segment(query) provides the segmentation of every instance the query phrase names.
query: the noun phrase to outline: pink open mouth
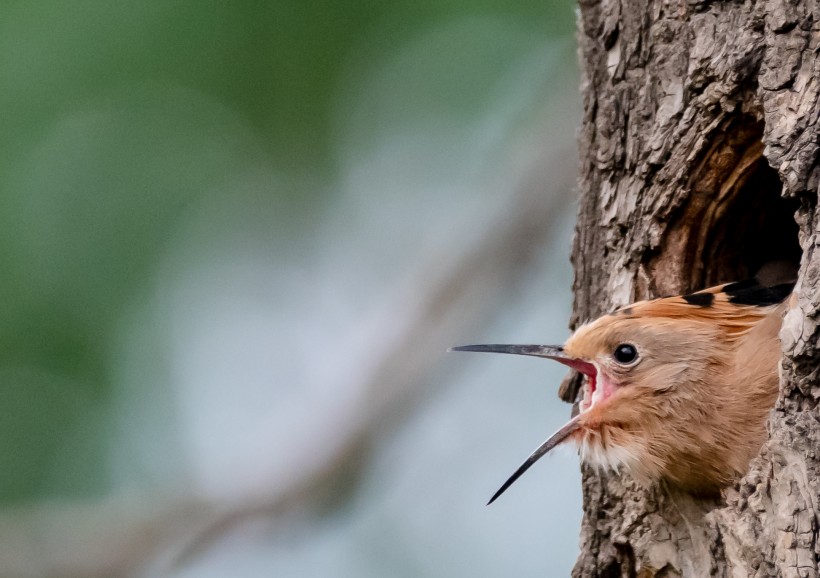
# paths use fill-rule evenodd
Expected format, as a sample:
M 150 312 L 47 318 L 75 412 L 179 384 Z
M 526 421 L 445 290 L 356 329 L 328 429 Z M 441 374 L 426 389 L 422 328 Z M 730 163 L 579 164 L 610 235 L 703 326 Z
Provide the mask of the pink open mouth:
M 609 399 L 616 392 L 617 387 L 613 381 L 604 373 L 599 373 L 595 367 L 590 364 L 591 370 L 587 370 L 582 372 L 584 376 L 583 398 L 580 402 L 579 407 L 582 413 L 587 411 L 592 408 L 597 406 Z
M 580 410 L 583 412 L 589 409 L 595 402 L 597 400 L 595 395 L 597 391 L 597 372 L 592 373 L 584 373 L 583 397 L 580 403 Z

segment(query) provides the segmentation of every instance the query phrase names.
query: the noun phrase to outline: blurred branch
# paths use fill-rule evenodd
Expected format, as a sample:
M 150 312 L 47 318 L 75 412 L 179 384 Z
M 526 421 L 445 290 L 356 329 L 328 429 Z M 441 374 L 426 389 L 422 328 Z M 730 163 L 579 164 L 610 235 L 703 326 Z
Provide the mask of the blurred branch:
M 555 219 L 565 214 L 574 186 L 574 171 L 565 170 L 574 163 L 575 150 L 563 149 L 542 157 L 549 160 L 530 173 L 510 197 L 508 209 L 484 234 L 480 242 L 462 248 L 450 247 L 435 256 L 421 275 L 412 274 L 390 304 L 388 313 L 378 316 L 402 330 L 380 333 L 396 335 L 389 346 L 380 348 L 381 354 L 364 374 L 367 405 L 341 450 L 319 470 L 303 478 L 286 491 L 265 499 L 242 505 L 211 522 L 193 536 L 176 560 L 181 564 L 202 552 L 214 540 L 244 520 L 260 516 L 275 516 L 324 494 L 323 490 L 338 480 L 350 476 L 351 464 L 363 464 L 373 441 L 388 428 L 395 428 L 403 417 L 412 411 L 412 402 L 420 398 L 423 383 L 444 352 L 469 330 L 489 321 L 498 304 L 508 298 L 532 263 L 534 256 L 546 246 Z
M 302 473 L 283 491 L 232 505 L 192 500 L 169 503 L 125 499 L 83 504 L 43 504 L 0 515 L 0 576 L 24 576 L 99 577 L 140 573 L 165 574 L 200 555 L 239 524 L 258 517 L 277 518 L 290 511 L 306 509 L 342 485 L 333 482 L 358 474 L 373 441 L 407 415 L 412 402 L 418 399 L 425 379 L 447 349 L 469 330 L 487 322 L 498 304 L 508 297 L 532 263 L 533 257 L 545 247 L 555 219 L 565 214 L 574 184 L 574 151 L 567 148 L 542 154 L 543 161 L 511 194 L 506 210 L 478 241 L 440 251 L 422 271 L 407 279 L 385 311 L 374 312 L 376 324 L 390 323 L 391 340 L 375 351 L 372 365 L 363 369 L 364 401 L 354 424 L 336 453 L 319 467 Z

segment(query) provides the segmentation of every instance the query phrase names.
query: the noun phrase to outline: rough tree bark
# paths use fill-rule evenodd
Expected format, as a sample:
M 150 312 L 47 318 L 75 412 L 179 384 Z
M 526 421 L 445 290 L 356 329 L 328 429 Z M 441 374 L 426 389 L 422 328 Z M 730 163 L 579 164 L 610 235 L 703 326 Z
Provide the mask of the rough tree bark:
M 714 2 L 695 0 L 580 0 L 579 37 L 583 76 L 584 119 L 580 137 L 581 164 L 579 218 L 573 256 L 576 271 L 574 325 L 633 300 L 697 289 L 711 284 L 750 276 L 765 262 L 783 260 L 800 264 L 796 307 L 787 314 L 781 335 L 783 350 L 781 394 L 770 418 L 769 439 L 747 475 L 717 501 L 698 500 L 661 487 L 644 491 L 627 477 L 584 471 L 584 519 L 581 532 L 581 553 L 573 573 L 578 577 L 607 576 L 783 576 L 818 577 L 818 508 L 820 504 L 820 327 L 820 250 L 820 214 L 817 210 L 820 60 L 820 11 L 817 0 L 745 0 Z

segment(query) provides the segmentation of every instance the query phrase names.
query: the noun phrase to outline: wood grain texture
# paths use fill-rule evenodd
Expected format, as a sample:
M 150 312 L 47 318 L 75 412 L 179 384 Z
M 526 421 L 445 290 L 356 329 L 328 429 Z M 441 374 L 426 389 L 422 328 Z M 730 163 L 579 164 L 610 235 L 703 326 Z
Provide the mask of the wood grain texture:
M 820 501 L 820 352 L 818 320 L 820 309 L 820 218 L 816 211 L 820 169 L 817 157 L 820 71 L 820 9 L 815 1 L 753 0 L 728 2 L 641 0 L 580 0 L 579 33 L 584 121 L 580 133 L 580 206 L 572 260 L 576 271 L 573 326 L 639 299 L 685 292 L 750 275 L 770 260 L 800 261 L 799 279 L 781 335 L 784 354 L 780 396 L 770 419 L 768 441 L 747 475 L 717 500 L 697 499 L 660 487 L 645 491 L 626 476 L 604 475 L 585 468 L 583 485 L 584 507 L 580 555 L 572 575 L 579 577 L 818 576 L 818 505 Z

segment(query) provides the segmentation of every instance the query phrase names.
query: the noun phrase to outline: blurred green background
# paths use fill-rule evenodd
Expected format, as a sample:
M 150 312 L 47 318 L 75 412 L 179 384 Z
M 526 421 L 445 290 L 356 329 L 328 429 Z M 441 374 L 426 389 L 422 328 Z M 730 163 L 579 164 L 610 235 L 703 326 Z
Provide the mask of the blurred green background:
M 437 538 L 440 553 L 423 562 L 428 549 L 385 529 L 413 525 L 425 537 L 449 515 L 447 498 L 433 494 L 438 487 L 462 488 L 469 471 L 446 471 L 452 485 L 432 483 L 411 509 L 434 503 L 425 525 L 397 506 L 389 522 L 367 495 L 384 496 L 400 469 L 388 456 L 450 445 L 474 469 L 489 469 L 477 490 L 485 498 L 528 448 L 499 441 L 500 470 L 457 445 L 475 435 L 448 422 L 458 389 L 466 367 L 488 368 L 487 360 L 445 360 L 440 354 L 451 340 L 563 339 L 569 307 L 568 239 L 571 232 L 574 132 L 579 113 L 574 45 L 574 5 L 568 0 L 332 2 L 183 1 L 6 3 L 0 27 L 0 104 L 5 137 L 0 144 L 0 488 L 0 575 L 216 575 L 242 561 L 240 575 L 349 576 L 493 575 L 521 554 L 513 549 L 489 563 L 495 542 L 487 532 L 450 549 Z M 497 290 L 481 294 L 493 272 L 449 278 L 478 247 L 492 246 L 500 215 L 514 214 L 523 190 L 556 198 L 535 255 Z M 498 411 L 511 417 L 492 426 L 505 431 L 520 420 L 532 426 L 521 441 L 534 447 L 547 430 L 541 408 L 565 413 L 542 376 L 523 376 L 541 396 L 501 410 L 492 398 L 469 414 L 477 428 Z M 391 368 L 396 356 L 384 343 L 404 343 L 410 325 L 435 335 L 436 355 L 417 355 L 400 391 L 360 388 L 379 368 L 361 372 L 369 359 Z M 413 300 L 439 284 L 471 295 L 456 324 L 446 315 L 414 323 Z M 517 573 L 567 571 L 576 553 L 565 548 L 519 564 Z M 522 524 L 522 546 L 547 541 L 543 529 Z M 578 492 L 568 503 L 575 526 L 555 529 L 576 543 Z M 437 419 L 440 430 L 421 450 L 413 441 Z M 262 532 L 244 534 L 245 515 L 267 524 Z M 511 520 L 546 515 L 525 504 Z M 510 365 L 501 365 L 491 390 L 511 375 Z M 565 474 L 577 488 L 576 465 L 569 457 Z M 375 535 L 392 544 L 367 553 Z M 471 400 L 488 390 L 464 385 Z M 323 434 L 347 448 L 336 453 Z M 475 566 L 456 562 L 472 555 Z

